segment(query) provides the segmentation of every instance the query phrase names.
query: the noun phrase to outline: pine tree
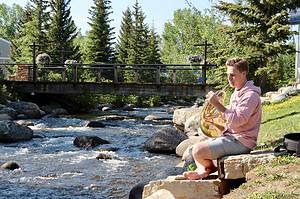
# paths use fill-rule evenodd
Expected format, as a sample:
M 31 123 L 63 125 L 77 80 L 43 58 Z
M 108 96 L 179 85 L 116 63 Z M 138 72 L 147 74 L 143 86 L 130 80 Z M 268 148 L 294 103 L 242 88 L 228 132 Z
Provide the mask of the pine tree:
M 116 46 L 117 61 L 120 63 L 128 63 L 128 51 L 131 49 L 130 42 L 132 30 L 132 23 L 133 23 L 131 11 L 128 7 L 124 13 L 123 11 L 123 18 L 121 24 L 121 28 L 120 32 L 119 39 Z
M 50 0 L 51 13 L 51 17 L 49 30 L 48 35 L 50 45 L 49 46 L 48 51 L 50 54 L 53 63 L 62 63 L 68 59 L 74 59 L 79 61 L 80 55 L 79 47 L 74 44 L 74 40 L 78 34 L 76 26 L 70 14 L 70 9 L 69 5 L 71 0 Z
M 146 50 L 148 42 L 147 36 L 148 32 L 147 24 L 144 22 L 145 18 L 144 14 L 138 2 L 138 0 L 136 0 L 136 1 L 133 7 L 133 19 L 132 34 L 130 38 L 130 45 L 132 46 L 128 53 L 128 62 L 131 64 L 140 64 L 145 63 L 147 59 Z
M 293 46 L 287 44 L 288 39 L 295 33 L 289 29 L 288 18 L 288 11 L 297 7 L 300 7 L 300 0 L 293 0 L 261 1 L 248 0 L 244 1 L 239 1 L 235 3 L 229 3 L 220 1 L 218 6 L 216 6 L 220 11 L 228 15 L 233 26 L 228 33 L 233 37 L 233 42 L 240 46 L 242 46 L 251 49 L 251 54 L 247 56 L 252 60 L 251 75 L 253 76 L 255 72 L 257 81 L 263 89 L 265 91 L 272 88 L 275 82 L 278 77 L 279 65 L 274 63 L 274 61 L 278 55 L 283 54 L 293 49 Z M 240 51 L 244 51 L 242 47 Z
M 115 28 L 111 28 L 109 24 L 110 22 L 109 16 L 112 12 L 110 11 L 111 7 L 111 0 L 94 0 L 94 4 L 89 11 L 91 16 L 89 25 L 91 26 L 91 30 L 88 34 L 89 41 L 88 46 L 89 50 L 88 57 L 88 62 L 97 63 L 109 63 L 114 61 L 114 51 L 112 45 L 114 44 L 113 39 L 114 41 L 113 33 L 114 35 L 113 29 Z
M 161 63 L 160 58 L 159 40 L 159 38 L 156 33 L 153 26 L 150 33 L 148 44 L 149 44 L 148 49 L 148 55 L 147 62 L 150 64 L 159 64 Z
M 128 51 L 128 64 L 143 64 L 147 63 L 147 57 L 148 37 L 149 30 L 148 29 L 148 25 L 144 22 L 145 18 L 145 16 L 138 2 L 138 0 L 136 0 L 135 4 L 133 6 L 133 12 L 132 10 L 133 20 L 131 36 L 129 42 L 131 47 Z M 144 71 L 140 70 L 138 71 L 134 71 L 132 74 L 132 71 L 128 71 L 126 77 L 129 81 L 136 81 L 140 82 L 145 81 L 149 81 L 146 79 L 149 79 L 149 75 L 147 75 L 147 71 Z
M 30 46 L 34 42 L 40 46 L 40 52 L 45 51 L 48 43 L 46 33 L 48 27 L 49 13 L 46 11 L 49 5 L 48 5 L 47 1 L 43 0 L 31 0 L 31 3 L 27 4 L 25 8 L 24 14 L 22 20 L 18 26 L 18 29 L 15 36 L 13 43 L 15 47 L 13 51 L 13 59 L 17 61 L 24 62 L 32 62 L 32 49 Z

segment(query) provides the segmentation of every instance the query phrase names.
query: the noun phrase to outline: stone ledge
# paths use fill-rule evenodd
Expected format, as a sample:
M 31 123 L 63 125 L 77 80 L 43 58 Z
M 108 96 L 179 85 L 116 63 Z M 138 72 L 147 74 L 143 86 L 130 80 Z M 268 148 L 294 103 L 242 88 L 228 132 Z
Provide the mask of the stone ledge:
M 222 179 L 236 179 L 245 178 L 247 172 L 259 165 L 268 163 L 272 161 L 275 157 L 274 152 L 272 151 L 254 151 L 249 154 L 236 155 L 230 156 L 226 156 L 218 160 L 219 178 Z
M 175 180 L 176 176 L 170 176 L 166 179 L 162 180 L 152 181 L 144 187 L 143 195 L 143 199 L 157 199 L 159 198 L 168 199 L 220 199 L 221 195 L 219 191 L 221 185 L 221 181 L 219 179 L 205 180 Z

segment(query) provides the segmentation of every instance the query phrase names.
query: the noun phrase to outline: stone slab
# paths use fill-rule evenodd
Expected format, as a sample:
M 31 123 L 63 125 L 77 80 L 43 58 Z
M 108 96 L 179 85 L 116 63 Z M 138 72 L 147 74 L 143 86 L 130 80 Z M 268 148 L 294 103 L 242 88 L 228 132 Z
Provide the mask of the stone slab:
M 162 180 L 152 181 L 144 187 L 143 195 L 143 199 L 174 199 L 172 198 L 181 199 L 220 199 L 222 195 L 218 192 L 221 185 L 221 181 L 219 179 L 203 180 L 175 180 L 177 179 L 181 179 L 177 176 L 170 176 L 166 179 Z
M 246 177 L 246 173 L 258 166 L 262 164 L 265 164 L 271 162 L 275 157 L 274 152 L 272 151 L 254 151 L 249 154 L 226 156 L 218 160 L 219 176 L 220 179 L 235 179 L 244 178 Z

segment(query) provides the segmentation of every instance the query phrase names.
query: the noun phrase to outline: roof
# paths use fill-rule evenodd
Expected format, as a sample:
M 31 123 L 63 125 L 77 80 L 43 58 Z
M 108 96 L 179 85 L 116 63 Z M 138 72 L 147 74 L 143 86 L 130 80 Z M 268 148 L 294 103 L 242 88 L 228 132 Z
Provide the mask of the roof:
M 3 42 L 7 44 L 11 45 L 11 42 L 2 38 L 0 38 L 0 42 Z

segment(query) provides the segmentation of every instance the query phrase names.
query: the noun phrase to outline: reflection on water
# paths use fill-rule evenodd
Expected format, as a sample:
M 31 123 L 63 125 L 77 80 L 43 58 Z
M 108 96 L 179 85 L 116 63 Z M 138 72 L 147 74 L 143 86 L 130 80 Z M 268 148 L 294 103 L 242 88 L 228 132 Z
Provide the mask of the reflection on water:
M 142 146 L 146 139 L 159 129 L 170 126 L 167 124 L 158 124 L 132 119 L 128 119 L 120 121 L 103 121 L 108 127 L 95 129 L 83 127 L 88 121 L 74 118 L 50 118 L 42 120 L 34 120 L 35 126 L 31 127 L 34 131 L 34 135 L 40 135 L 41 138 L 34 138 L 32 141 L 9 144 L 0 144 L 0 164 L 10 160 L 15 161 L 22 167 L 14 171 L 0 170 L 0 198 L 22 198 L 26 199 L 33 198 L 76 198 L 80 199 L 87 198 L 127 198 L 130 190 L 136 183 L 152 179 L 158 172 L 174 166 L 178 163 L 179 159 L 174 156 L 153 154 L 143 151 Z M 73 146 L 73 140 L 80 135 L 94 135 L 111 142 L 111 144 L 99 146 L 91 150 L 80 149 Z M 172 117 L 161 109 L 139 109 L 138 111 L 130 112 L 131 116 L 144 117 L 149 114 L 155 114 L 167 119 Z M 96 158 L 99 153 L 108 153 L 114 158 L 110 160 L 97 160 Z M 109 152 L 104 150 L 117 149 Z M 101 148 L 101 151 L 96 149 Z

